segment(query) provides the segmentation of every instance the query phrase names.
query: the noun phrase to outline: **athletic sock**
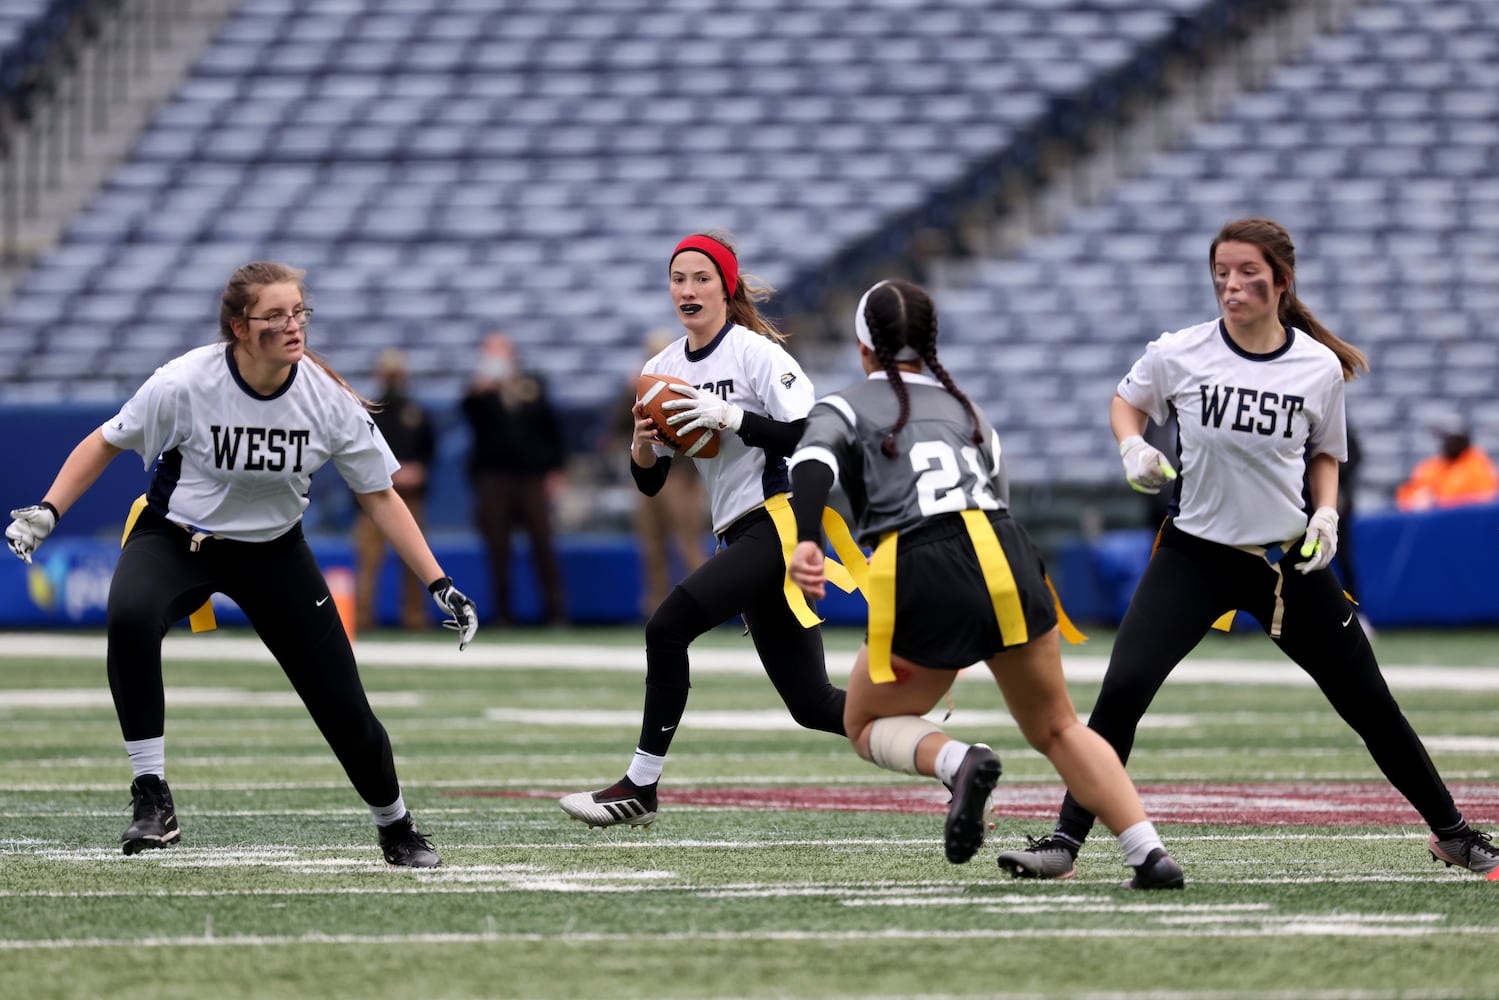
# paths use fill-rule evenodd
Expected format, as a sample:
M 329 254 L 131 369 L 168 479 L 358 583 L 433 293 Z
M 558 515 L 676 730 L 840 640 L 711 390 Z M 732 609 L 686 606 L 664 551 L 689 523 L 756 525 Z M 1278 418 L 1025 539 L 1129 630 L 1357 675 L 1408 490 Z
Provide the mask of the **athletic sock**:
M 388 826 L 401 820 L 408 812 L 402 795 L 398 793 L 396 800 L 388 806 L 383 807 L 369 806 L 372 818 L 377 826 Z
M 164 736 L 139 740 L 125 740 L 124 744 L 132 767 L 134 777 L 138 778 L 144 775 L 155 775 L 164 779 Z
M 1125 855 L 1125 862 L 1133 867 L 1143 864 L 1152 850 L 1165 848 L 1151 821 L 1144 820 L 1131 826 L 1119 834 L 1119 841 Z
M 652 754 L 637 748 L 632 761 L 626 773 L 626 778 L 639 787 L 651 786 L 657 783 L 664 769 L 664 763 L 665 757 Z
M 958 740 L 952 739 L 940 748 L 937 755 L 935 765 L 935 776 L 942 782 L 950 786 L 955 782 L 957 773 L 965 756 L 971 745 Z
M 1458 823 L 1450 827 L 1432 828 L 1434 833 L 1439 840 L 1452 839 L 1467 833 L 1471 829 L 1468 823 L 1465 819 L 1461 819 Z

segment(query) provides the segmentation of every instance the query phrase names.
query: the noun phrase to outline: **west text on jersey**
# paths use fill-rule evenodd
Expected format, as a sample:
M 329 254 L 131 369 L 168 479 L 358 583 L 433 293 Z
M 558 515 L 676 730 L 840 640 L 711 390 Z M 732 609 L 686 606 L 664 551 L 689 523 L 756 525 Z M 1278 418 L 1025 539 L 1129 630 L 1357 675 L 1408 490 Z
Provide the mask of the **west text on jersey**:
M 701 390 L 713 392 L 723 399 L 727 400 L 733 392 L 734 384 L 734 380 L 731 378 L 708 383 L 695 387 Z
M 1282 437 L 1291 438 L 1293 434 L 1293 421 L 1297 412 L 1304 410 L 1306 397 L 1241 387 L 1204 385 L 1200 386 L 1202 406 L 1201 413 L 1202 424 L 1221 428 L 1225 417 L 1232 410 L 1233 415 L 1229 430 L 1257 433 L 1264 436 L 1272 436 L 1281 428 L 1280 419 L 1284 418 Z
M 302 472 L 303 449 L 310 442 L 310 430 L 254 427 L 224 427 L 220 425 L 211 425 L 214 442 L 215 467 L 251 471 L 283 471 L 287 468 L 288 450 L 293 452 L 291 471 Z M 243 464 L 239 463 L 243 446 Z

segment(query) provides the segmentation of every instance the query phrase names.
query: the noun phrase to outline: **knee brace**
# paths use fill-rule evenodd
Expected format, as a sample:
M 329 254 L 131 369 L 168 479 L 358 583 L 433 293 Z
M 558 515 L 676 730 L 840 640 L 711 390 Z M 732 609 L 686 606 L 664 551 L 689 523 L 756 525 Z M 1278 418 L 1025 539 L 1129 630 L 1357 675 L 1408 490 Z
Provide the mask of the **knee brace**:
M 927 735 L 944 732 L 940 727 L 919 717 L 907 715 L 880 718 L 873 721 L 868 728 L 870 756 L 873 762 L 881 767 L 895 772 L 913 775 L 919 774 L 915 764 L 917 747 Z

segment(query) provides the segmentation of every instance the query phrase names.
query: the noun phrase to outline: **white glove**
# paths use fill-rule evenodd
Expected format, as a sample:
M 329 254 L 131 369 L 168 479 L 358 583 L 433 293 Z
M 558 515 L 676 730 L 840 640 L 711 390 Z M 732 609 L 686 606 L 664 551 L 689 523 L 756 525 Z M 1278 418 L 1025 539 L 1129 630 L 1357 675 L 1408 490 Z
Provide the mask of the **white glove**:
M 478 626 L 476 606 L 473 601 L 455 588 L 450 577 L 445 576 L 429 585 L 429 590 L 440 609 L 453 617 L 442 623 L 444 627 L 459 632 L 459 650 L 464 650 L 474 636 Z
M 9 515 L 14 519 L 5 532 L 9 548 L 28 565 L 32 562 L 32 554 L 54 529 L 58 520 L 55 508 L 51 504 L 45 503 L 12 510 Z
M 1120 442 L 1119 450 L 1129 484 L 1137 493 L 1156 494 L 1165 482 L 1177 479 L 1176 470 L 1159 450 L 1150 445 L 1139 435 L 1133 435 Z
M 671 384 L 669 389 L 690 398 L 667 400 L 660 405 L 662 409 L 668 411 L 683 410 L 667 419 L 667 424 L 676 430 L 680 437 L 700 428 L 737 432 L 742 424 L 743 411 L 740 407 L 723 399 L 711 390 L 702 390 L 694 387 Z
M 1300 556 L 1311 558 L 1294 566 L 1304 574 L 1327 568 L 1336 554 L 1339 516 L 1334 508 L 1324 506 L 1317 509 L 1310 519 L 1303 544 L 1300 549 Z

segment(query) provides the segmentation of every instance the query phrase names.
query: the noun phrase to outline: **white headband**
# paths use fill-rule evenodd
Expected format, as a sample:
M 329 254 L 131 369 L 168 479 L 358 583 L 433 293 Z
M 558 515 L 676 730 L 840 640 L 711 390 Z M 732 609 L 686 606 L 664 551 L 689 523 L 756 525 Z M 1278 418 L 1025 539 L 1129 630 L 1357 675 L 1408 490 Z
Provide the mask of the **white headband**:
M 890 282 L 883 280 L 870 287 L 863 295 L 857 304 L 855 319 L 855 331 L 857 340 L 872 352 L 876 351 L 865 317 L 865 312 L 870 295 L 877 289 Z M 895 361 L 920 361 L 920 355 L 908 345 L 901 348 L 894 356 Z

